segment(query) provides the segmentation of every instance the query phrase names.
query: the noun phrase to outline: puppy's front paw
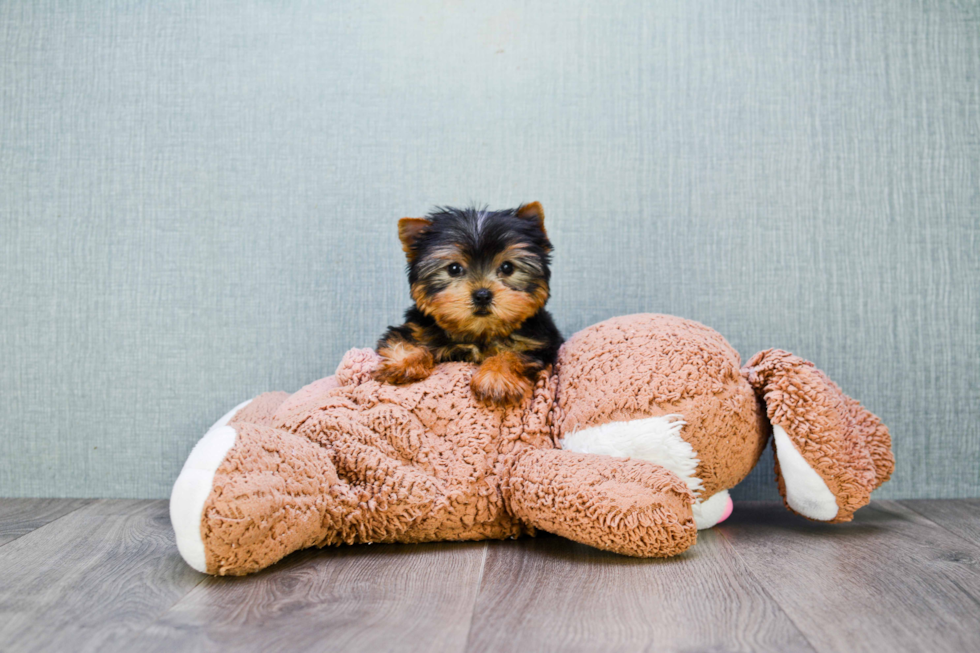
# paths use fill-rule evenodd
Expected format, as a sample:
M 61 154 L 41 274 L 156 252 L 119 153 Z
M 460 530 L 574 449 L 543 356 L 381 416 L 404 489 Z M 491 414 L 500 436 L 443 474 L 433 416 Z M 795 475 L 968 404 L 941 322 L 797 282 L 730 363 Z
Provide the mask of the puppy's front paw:
M 531 382 L 524 374 L 524 363 L 519 355 L 509 352 L 505 352 L 486 359 L 471 379 L 471 387 L 479 400 L 499 405 L 519 404 L 532 390 Z
M 433 355 L 425 348 L 405 343 L 396 343 L 396 344 L 384 347 L 378 351 L 381 358 L 380 364 L 374 372 L 373 378 L 380 382 L 392 384 L 404 384 L 419 381 L 428 377 L 431 373 L 434 366 Z

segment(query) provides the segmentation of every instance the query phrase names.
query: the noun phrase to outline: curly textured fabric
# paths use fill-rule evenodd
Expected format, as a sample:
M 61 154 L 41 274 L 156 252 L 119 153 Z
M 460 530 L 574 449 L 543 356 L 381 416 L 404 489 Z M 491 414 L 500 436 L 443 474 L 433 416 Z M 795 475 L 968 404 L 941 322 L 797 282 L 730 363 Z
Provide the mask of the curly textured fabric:
M 292 393 L 261 394 L 235 413 L 226 426 L 234 431 L 234 443 L 214 469 L 213 480 L 195 468 L 175 483 L 175 497 L 199 496 L 200 483 L 212 483 L 200 514 L 200 534 L 194 533 L 192 519 L 179 537 L 201 537 L 207 573 L 236 576 L 263 569 L 299 548 L 341 544 L 506 538 L 546 531 L 613 552 L 645 557 L 678 555 L 697 541 L 694 506 L 738 483 L 756 463 L 771 431 L 766 415 L 789 433 L 805 467 L 822 476 L 840 507 L 835 520 L 846 520 L 889 475 L 893 466 L 887 429 L 807 362 L 777 350 L 762 352 L 741 370 L 738 355 L 718 333 L 698 323 L 668 316 L 644 314 L 610 319 L 577 333 L 564 344 L 553 373 L 541 372 L 531 393 L 520 406 L 496 407 L 478 402 L 470 387 L 475 365 L 443 363 L 424 381 L 402 386 L 382 385 L 371 378 L 379 357 L 370 349 L 349 350 L 334 375 Z M 623 450 L 627 458 L 559 449 L 566 436 L 589 429 L 591 438 L 609 437 L 606 448 L 593 439 L 596 451 Z M 640 428 L 668 414 L 667 427 L 655 434 Z M 666 459 L 687 451 L 687 464 L 671 468 Z M 639 437 L 647 438 L 630 452 L 622 448 Z
M 696 474 L 703 484 L 702 499 L 735 485 L 751 471 L 768 441 L 768 424 L 751 387 L 741 376 L 739 355 L 718 332 L 696 322 L 666 315 L 642 314 L 612 318 L 573 335 L 559 354 L 558 371 L 561 381 L 556 404 L 555 436 L 558 440 L 577 430 L 616 421 L 677 414 L 685 421 L 682 438 L 693 446 L 700 460 Z M 626 347 L 637 355 L 623 355 Z
M 868 503 L 872 491 L 888 480 L 895 468 L 889 432 L 879 419 L 841 391 L 839 387 L 811 363 L 782 350 L 772 349 L 757 353 L 743 371 L 748 380 L 763 396 L 771 423 L 783 427 L 796 449 L 820 476 L 835 496 L 839 510 L 831 522 L 843 522 L 852 520 L 854 511 Z M 780 492 L 788 509 L 794 510 L 786 500 L 786 487 L 777 458 L 775 465 Z
M 648 557 L 668 557 L 686 549 L 695 543 L 697 532 L 691 510 L 691 493 L 676 475 L 664 469 L 641 461 L 602 456 L 598 457 L 558 450 L 531 450 L 522 455 L 513 471 L 508 496 L 515 514 L 523 520 L 549 532 L 603 549 L 626 555 Z
M 695 541 L 689 491 L 675 475 L 643 461 L 609 462 L 553 450 L 550 419 L 557 378 L 541 373 L 532 396 L 518 409 L 488 407 L 475 399 L 469 385 L 475 367 L 460 363 L 441 365 L 428 379 L 409 386 L 387 386 L 370 379 L 377 355 L 369 350 L 351 350 L 338 368 L 334 383 L 322 384 L 320 393 L 307 387 L 291 397 L 279 392 L 259 396 L 231 420 L 239 438 L 216 473 L 213 492 L 205 508 L 201 529 L 207 545 L 207 570 L 220 575 L 252 573 L 301 548 L 342 544 L 509 538 L 544 528 L 595 546 L 632 555 L 672 555 Z M 563 458 L 552 462 L 545 454 Z

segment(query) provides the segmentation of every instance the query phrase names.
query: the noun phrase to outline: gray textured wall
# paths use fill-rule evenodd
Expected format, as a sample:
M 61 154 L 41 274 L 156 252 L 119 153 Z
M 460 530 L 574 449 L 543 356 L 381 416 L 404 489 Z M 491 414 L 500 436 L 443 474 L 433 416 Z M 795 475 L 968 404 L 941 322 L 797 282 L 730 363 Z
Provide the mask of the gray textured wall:
M 880 497 L 980 496 L 980 11 L 975 3 L 875 1 L 853 3 L 791 2 L 475 2 L 286 4 L 246 1 L 175 4 L 128 2 L 113 6 L 23 0 L 0 5 L 0 495 L 166 497 L 184 458 L 205 427 L 231 406 L 266 389 L 293 389 L 332 371 L 345 348 L 370 345 L 408 303 L 394 221 L 438 204 L 543 202 L 556 249 L 552 310 L 566 333 L 616 314 L 654 310 L 693 318 L 719 329 L 745 357 L 762 348 L 783 347 L 814 361 L 892 427 L 899 469 Z M 738 497 L 773 497 L 772 467 L 767 460 L 738 491 Z

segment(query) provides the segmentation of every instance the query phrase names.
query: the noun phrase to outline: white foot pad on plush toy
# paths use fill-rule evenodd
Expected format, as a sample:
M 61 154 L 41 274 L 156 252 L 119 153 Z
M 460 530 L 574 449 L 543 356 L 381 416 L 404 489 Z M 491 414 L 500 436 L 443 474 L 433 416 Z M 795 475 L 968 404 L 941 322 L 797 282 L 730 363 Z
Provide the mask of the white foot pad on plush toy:
M 698 530 L 704 530 L 712 527 L 724 521 L 732 514 L 733 508 L 733 503 L 727 490 L 724 490 L 716 493 L 704 501 L 692 505 L 692 511 L 696 526 Z
M 179 552 L 186 562 L 197 571 L 206 572 L 205 550 L 200 530 L 204 505 L 211 491 L 215 472 L 236 441 L 236 430 L 227 424 L 236 413 L 249 404 L 250 400 L 240 404 L 227 413 L 211 427 L 202 439 L 197 443 L 188 457 L 173 488 L 170 501 L 170 514 Z
M 839 509 L 835 497 L 819 474 L 809 465 L 793 444 L 785 430 L 781 426 L 773 424 L 773 436 L 775 451 L 785 486 L 787 504 L 798 513 L 811 519 L 822 521 L 828 521 L 836 517 Z

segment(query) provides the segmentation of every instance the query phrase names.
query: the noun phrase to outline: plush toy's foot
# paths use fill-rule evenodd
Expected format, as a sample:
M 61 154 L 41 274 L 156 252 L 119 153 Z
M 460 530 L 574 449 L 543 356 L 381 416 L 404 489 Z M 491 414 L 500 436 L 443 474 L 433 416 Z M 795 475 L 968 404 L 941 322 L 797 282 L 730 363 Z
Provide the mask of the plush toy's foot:
M 777 475 L 780 491 L 788 508 L 806 517 L 819 521 L 842 522 L 852 520 L 853 512 L 868 503 L 872 491 L 890 478 L 894 465 L 889 432 L 879 419 L 841 391 L 829 378 L 807 361 L 780 350 L 768 350 L 755 355 L 743 370 L 744 375 L 764 400 L 773 430 Z
M 700 502 L 696 503 L 691 507 L 696 526 L 698 530 L 703 530 L 711 528 L 727 519 L 733 513 L 733 502 L 727 490 L 723 490 Z
M 431 476 L 404 465 L 364 465 L 365 449 L 354 443 L 341 455 L 314 437 L 280 428 L 279 410 L 290 413 L 286 393 L 267 393 L 236 409 L 216 424 L 195 447 L 174 487 L 171 499 L 171 514 L 180 553 L 191 566 L 201 572 L 218 575 L 243 575 L 264 569 L 293 552 L 308 547 L 360 542 L 391 542 L 430 512 L 437 495 Z M 344 477 L 337 470 L 343 467 Z
M 619 422 L 610 422 L 571 433 L 561 441 L 563 449 L 576 452 L 634 458 L 654 463 L 667 469 L 681 479 L 696 497 L 702 495 L 703 483 L 696 475 L 699 461 L 694 448 L 681 437 L 681 432 L 686 423 L 678 413 Z M 691 505 L 697 530 L 704 530 L 714 526 L 730 516 L 733 505 L 726 489 Z
M 204 542 L 201 533 L 201 518 L 205 502 L 211 491 L 215 472 L 235 442 L 236 431 L 227 424 L 253 400 L 249 400 L 240 404 L 227 413 L 211 427 L 190 453 L 173 488 L 170 501 L 170 514 L 180 554 L 191 567 L 202 573 L 206 571 Z
M 217 421 L 194 447 L 174 485 L 170 501 L 170 513 L 179 553 L 191 567 L 203 573 L 221 573 L 207 562 L 214 544 L 205 541 L 204 524 L 205 513 L 217 485 L 221 485 L 222 478 L 219 470 L 236 444 L 240 444 L 238 435 L 244 421 L 253 429 L 271 422 L 273 413 L 286 397 L 286 393 L 268 393 L 238 405 Z
M 671 471 L 646 461 L 576 453 L 570 451 L 531 449 L 519 456 L 512 473 L 508 498 L 515 515 L 529 525 L 601 549 L 635 557 L 667 557 L 679 554 L 695 543 L 697 532 L 691 509 L 692 494 L 683 481 Z
M 647 461 L 663 467 L 677 475 L 687 486 L 696 497 L 702 494 L 703 484 L 696 474 L 699 463 L 697 453 L 690 444 L 681 437 L 681 432 L 686 423 L 680 414 L 668 414 L 628 421 L 611 422 L 573 432 L 565 437 L 561 442 L 563 449 L 575 452 L 634 458 Z M 697 530 L 708 529 L 726 519 L 732 513 L 732 502 L 726 489 L 691 505 Z
M 327 543 L 330 536 L 337 533 L 340 516 L 351 513 L 349 505 L 340 506 L 333 490 L 341 491 L 339 477 L 327 451 L 318 444 L 301 435 L 265 426 L 235 421 L 228 427 L 236 430 L 235 442 L 214 474 L 212 487 L 200 515 L 199 527 L 204 546 L 206 572 L 219 575 L 244 575 L 268 567 L 294 551 Z

